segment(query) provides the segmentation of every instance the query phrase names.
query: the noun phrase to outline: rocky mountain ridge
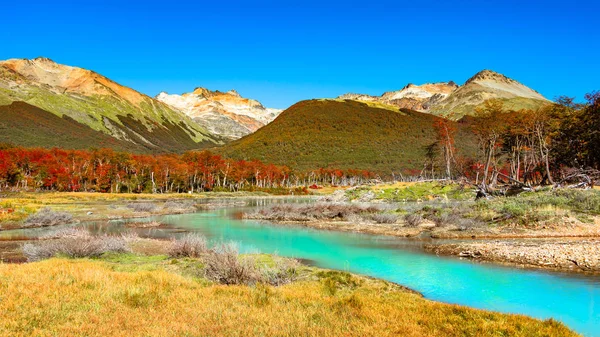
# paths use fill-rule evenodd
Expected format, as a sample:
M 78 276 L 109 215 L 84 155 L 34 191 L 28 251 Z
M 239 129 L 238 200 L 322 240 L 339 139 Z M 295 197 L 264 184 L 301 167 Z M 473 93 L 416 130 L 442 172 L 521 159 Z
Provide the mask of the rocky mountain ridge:
M 338 99 L 345 99 L 376 102 L 433 114 L 457 118 L 474 113 L 476 107 L 490 99 L 497 99 L 502 100 L 508 109 L 535 108 L 549 102 L 545 97 L 515 80 L 490 70 L 483 70 L 474 75 L 461 86 L 452 81 L 447 82 L 431 83 L 420 85 L 409 84 L 400 90 L 387 92 L 379 96 L 375 96 L 360 94 L 345 94 L 338 97 Z
M 244 98 L 234 89 L 227 92 L 213 91 L 200 87 L 191 92 L 179 95 L 162 92 L 156 96 L 156 99 L 184 113 L 212 133 L 231 140 L 237 139 L 254 132 L 275 119 L 282 110 L 265 108 L 260 102 L 252 99 Z

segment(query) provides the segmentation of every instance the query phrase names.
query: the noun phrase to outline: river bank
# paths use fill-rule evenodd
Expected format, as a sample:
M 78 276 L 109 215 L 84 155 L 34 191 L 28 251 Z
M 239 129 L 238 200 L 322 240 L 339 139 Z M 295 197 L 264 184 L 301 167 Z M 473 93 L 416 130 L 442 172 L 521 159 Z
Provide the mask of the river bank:
M 134 194 L 122 193 L 118 194 L 102 193 L 70 192 L 24 192 L 20 193 L 0 193 L 0 231 L 28 228 L 45 227 L 43 223 L 28 223 L 27 219 L 44 208 L 48 208 L 55 212 L 68 213 L 73 222 L 94 221 L 105 221 L 138 218 L 143 218 L 151 216 L 188 213 L 197 211 L 234 205 L 241 199 L 279 198 L 284 199 L 290 197 L 267 194 L 263 192 L 209 192 L 189 194 Z
M 600 235 L 597 231 L 597 227 L 584 225 L 558 229 L 546 228 L 541 230 L 497 231 L 480 230 L 474 229 L 461 231 L 455 227 L 450 228 L 438 229 L 432 224 L 425 224 L 416 228 L 408 228 L 398 225 L 336 221 L 325 222 L 321 221 L 300 222 L 296 221 L 275 221 L 274 223 L 283 226 L 301 226 L 321 230 L 336 231 L 391 236 L 423 242 L 425 250 L 435 254 L 522 266 L 535 267 L 560 271 L 584 273 L 600 273 Z M 444 243 L 449 240 L 461 242 L 458 243 Z
M 484 261 L 506 263 L 528 267 L 533 267 L 572 272 L 593 273 L 600 273 L 600 239 L 594 238 L 575 239 L 571 238 L 554 238 L 556 239 L 520 240 L 490 240 L 482 242 L 465 242 L 446 244 L 428 244 L 424 245 L 425 250 L 441 255 L 447 255 Z
M 391 190 L 379 186 L 358 188 L 335 192 L 322 198 L 316 204 L 297 207 L 276 205 L 270 208 L 244 214 L 247 219 L 270 221 L 280 225 L 294 225 L 317 229 L 391 236 L 422 241 L 427 252 L 438 254 L 478 260 L 580 273 L 600 273 L 600 192 L 592 190 L 544 190 L 512 197 L 501 197 L 488 200 L 474 201 L 468 190 L 462 189 L 457 185 L 443 185 L 410 184 L 395 187 Z
M 540 320 L 521 315 L 494 312 L 428 300 L 419 293 L 390 282 L 343 272 L 302 265 L 287 258 L 262 254 L 240 254 L 233 248 L 209 248 L 201 235 L 170 241 L 151 240 L 132 237 L 93 237 L 78 230 L 66 232 L 54 242 L 38 242 L 28 249 L 29 256 L 43 261 L 20 264 L 0 264 L 0 289 L 3 295 L 0 305 L 0 335 L 20 336 L 43 335 L 130 336 L 232 335 L 256 336 L 277 335 L 337 336 L 341 335 L 364 336 L 460 336 L 464 335 L 493 336 L 499 334 L 517 336 L 577 336 L 563 324 L 553 319 Z M 89 254 L 87 258 L 54 258 L 50 255 L 42 255 L 51 248 L 53 254 Z M 111 245 L 95 245 L 105 240 Z

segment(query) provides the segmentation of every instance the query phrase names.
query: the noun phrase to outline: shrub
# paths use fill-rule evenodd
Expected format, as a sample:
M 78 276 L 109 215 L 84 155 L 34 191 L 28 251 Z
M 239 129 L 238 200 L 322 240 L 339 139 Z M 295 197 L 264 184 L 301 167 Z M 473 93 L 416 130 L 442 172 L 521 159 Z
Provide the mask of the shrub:
M 178 239 L 172 241 L 169 251 L 169 255 L 172 257 L 199 257 L 208 251 L 208 247 L 206 238 L 200 234 L 189 233 Z
M 34 244 L 28 243 L 23 246 L 22 250 L 28 261 L 38 261 L 60 255 L 66 256 L 72 258 L 97 257 L 107 252 L 115 252 L 122 253 L 131 251 L 125 239 L 113 236 L 90 236 L 69 237 L 65 237 L 58 239 L 45 240 Z
M 392 214 L 383 213 L 381 214 L 375 214 L 371 216 L 372 220 L 379 224 L 392 224 L 396 223 L 398 219 L 398 215 Z
M 262 284 L 267 284 L 277 286 L 287 284 L 297 279 L 299 274 L 298 270 L 299 264 L 297 260 L 275 257 L 272 263 L 266 263 L 260 262 L 256 256 L 243 256 L 238 253 L 238 249 L 234 243 L 225 243 L 217 246 L 203 255 L 204 269 L 205 277 L 215 282 L 228 285 L 238 285 L 243 284 L 247 285 Z
M 424 220 L 422 216 L 418 214 L 414 213 L 409 213 L 404 216 L 404 220 L 407 227 L 416 227 L 420 225 L 423 221 Z
M 47 207 L 45 207 L 39 211 L 35 214 L 31 215 L 25 220 L 24 227 L 43 227 L 52 226 L 71 223 L 74 220 L 71 214 L 64 212 L 56 212 Z
M 204 257 L 205 267 L 205 276 L 212 281 L 227 285 L 254 284 L 261 281 L 261 274 L 254 259 L 248 256 L 244 257 L 239 256 L 237 247 L 232 243 L 219 244 Z
M 151 212 L 155 210 L 157 208 L 155 204 L 151 203 L 131 203 L 127 204 L 127 207 L 131 209 L 135 212 Z

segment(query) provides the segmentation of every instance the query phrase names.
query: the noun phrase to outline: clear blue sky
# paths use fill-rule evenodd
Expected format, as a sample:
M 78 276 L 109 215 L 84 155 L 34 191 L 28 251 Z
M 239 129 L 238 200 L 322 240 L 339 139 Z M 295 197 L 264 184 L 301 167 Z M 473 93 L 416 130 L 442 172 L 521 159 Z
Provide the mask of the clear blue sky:
M 333 97 L 346 92 L 377 94 L 402 88 L 405 84 L 453 80 L 460 84 L 481 69 L 492 69 L 524 83 L 551 99 L 558 95 L 582 97 L 584 93 L 600 89 L 600 27 L 598 23 L 599 1 L 423 1 L 293 1 L 254 2 L 220 1 L 98 1 L 86 4 L 76 2 L 34 1 L 7 1 L 2 4 L 0 59 L 46 56 L 60 63 L 88 68 L 151 96 L 163 91 L 178 93 L 188 92 L 198 86 L 222 90 L 236 89 L 244 96 L 258 99 L 267 106 L 284 108 L 300 100 L 319 97 Z

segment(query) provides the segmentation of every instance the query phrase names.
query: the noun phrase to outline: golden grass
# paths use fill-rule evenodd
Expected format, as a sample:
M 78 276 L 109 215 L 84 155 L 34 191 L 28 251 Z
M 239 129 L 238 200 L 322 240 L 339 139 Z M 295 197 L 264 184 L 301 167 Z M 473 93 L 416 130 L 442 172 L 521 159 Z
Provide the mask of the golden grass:
M 399 336 L 574 336 L 564 325 L 553 321 L 541 321 L 523 316 L 494 313 L 430 301 L 385 282 L 365 279 L 359 287 L 353 289 L 347 288 L 330 295 L 318 280 L 307 280 L 276 288 L 263 286 L 252 287 L 211 285 L 161 269 L 150 271 L 117 271 L 106 261 L 52 259 L 42 262 L 19 265 L 9 264 L 0 265 L 0 336 Z
M 376 190 L 395 189 L 400 189 L 409 187 L 418 184 L 418 182 L 393 182 L 395 183 L 378 184 L 371 187 L 372 190 Z

